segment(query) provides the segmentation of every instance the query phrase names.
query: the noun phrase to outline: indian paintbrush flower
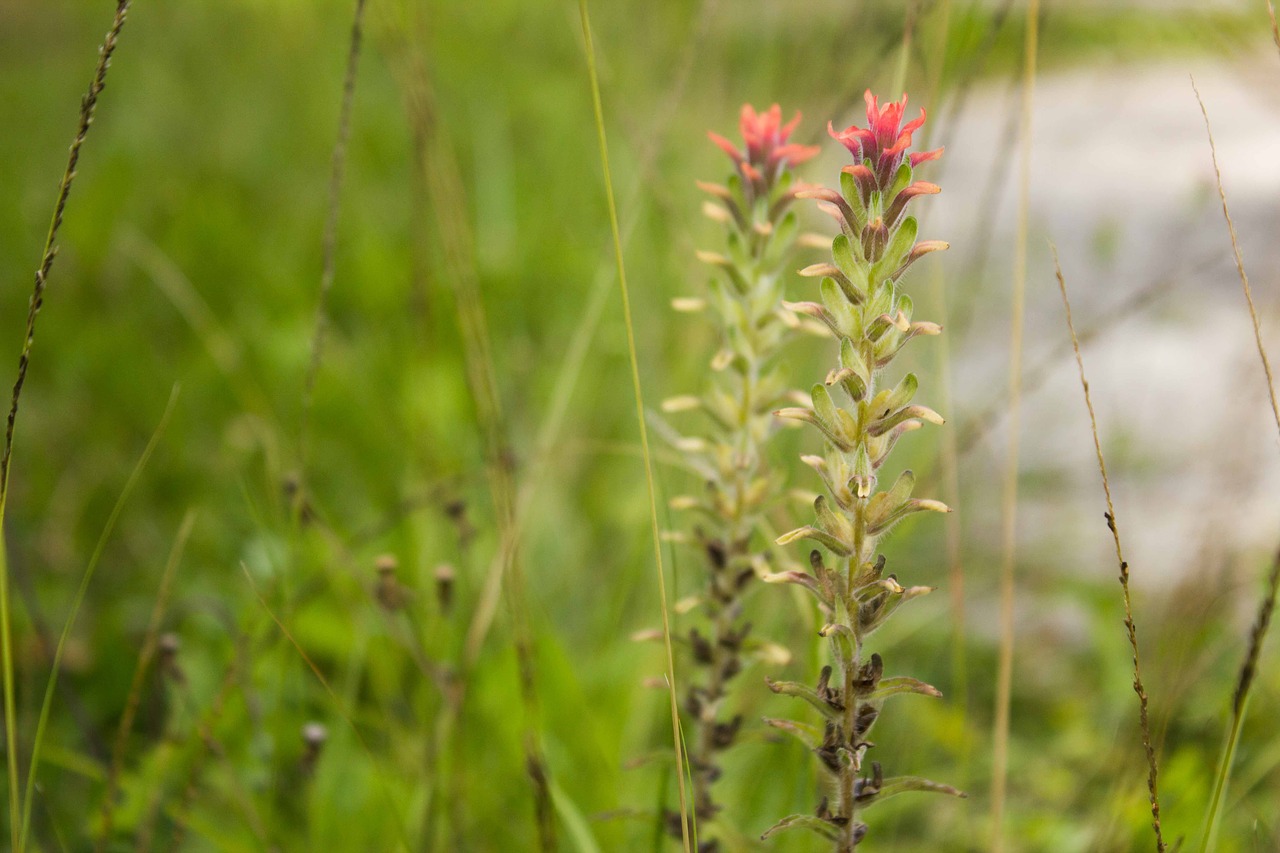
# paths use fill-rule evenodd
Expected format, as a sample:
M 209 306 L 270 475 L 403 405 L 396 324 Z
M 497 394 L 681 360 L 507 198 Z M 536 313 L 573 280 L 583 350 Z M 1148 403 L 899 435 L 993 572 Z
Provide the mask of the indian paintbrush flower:
M 912 403 L 919 381 L 909 372 L 895 384 L 886 382 L 885 371 L 909 339 L 941 333 L 937 324 L 913 320 L 913 303 L 897 284 L 908 267 L 923 254 L 948 247 L 940 241 L 918 241 L 918 221 L 905 211 L 912 198 L 939 192 L 938 186 L 915 180 L 914 167 L 940 156 L 943 150 L 910 153 L 912 134 L 924 124 L 926 114 L 902 124 L 907 99 L 882 105 L 867 91 L 867 126 L 829 131 L 855 158 L 840 174 L 840 189 L 804 188 L 795 195 L 813 199 L 840 224 L 829 261 L 808 266 L 800 274 L 820 278 L 818 302 L 784 303 L 788 309 L 820 319 L 838 343 L 838 362 L 811 392 L 811 406 L 783 408 L 775 414 L 813 424 L 825 439 L 825 454 L 801 458 L 820 475 L 828 493 L 815 499 L 815 521 L 781 536 L 778 545 L 811 538 L 829 552 L 811 551 L 810 570 L 773 573 L 766 580 L 799 584 L 817 597 L 825 623 L 819 633 L 829 641 L 834 666 L 825 666 L 815 687 L 793 682 L 768 682 L 774 692 L 802 698 L 824 715 L 824 729 L 789 720 L 768 720 L 770 724 L 801 739 L 817 754 L 832 789 L 813 815 L 792 815 L 765 832 L 765 837 L 788 828 L 807 828 L 832 841 L 837 853 L 852 851 L 868 831 L 859 814 L 879 800 L 911 789 L 959 794 L 954 788 L 914 777 L 884 777 L 877 761 L 863 774 L 868 734 L 889 696 L 912 693 L 940 697 L 938 690 L 911 677 L 884 677 L 884 662 L 879 653 L 864 657 L 865 641 L 906 601 L 932 591 L 928 586 L 903 586 L 894 574 L 885 574 L 886 559 L 876 551 L 880 540 L 902 519 L 916 512 L 949 511 L 942 502 L 912 498 L 914 476 L 904 470 L 888 489 L 880 489 L 880 472 L 896 442 L 906 433 L 943 419 L 931 409 Z
M 726 247 L 723 253 L 699 252 L 699 258 L 719 270 L 710 285 L 710 300 L 684 299 L 675 302 L 680 310 L 709 310 L 722 339 L 722 348 L 711 361 L 712 380 L 702 394 L 676 397 L 663 402 L 667 415 L 699 409 L 707 415 L 704 435 L 683 435 L 655 417 L 655 425 L 681 454 L 686 467 L 706 485 L 703 496 L 674 498 L 673 507 L 700 510 L 700 522 L 679 537 L 700 549 L 707 568 L 705 585 L 699 597 L 703 619 L 685 637 L 695 671 L 684 701 L 700 852 L 718 850 L 726 822 L 711 789 L 720 774 L 718 754 L 736 742 L 743 716 L 725 710 L 729 682 L 743 669 L 743 655 L 768 649 L 749 638 L 750 624 L 743 620 L 742 596 L 754 578 L 767 572 L 767 555 L 757 533 L 760 517 L 781 490 L 781 478 L 768 468 L 763 449 L 778 425 L 772 411 L 787 398 L 787 382 L 778 372 L 775 356 L 800 323 L 782 301 L 787 270 L 792 266 L 798 226 L 792 203 L 805 186 L 794 179 L 793 167 L 817 154 L 818 148 L 789 142 L 800 116 L 783 125 L 778 105 L 760 113 L 747 104 L 740 113 L 741 148 L 713 132 L 709 138 L 732 158 L 735 172 L 724 185 L 698 183 L 712 197 L 703 210 L 726 229 Z M 667 820 L 677 837 L 681 834 L 678 819 Z

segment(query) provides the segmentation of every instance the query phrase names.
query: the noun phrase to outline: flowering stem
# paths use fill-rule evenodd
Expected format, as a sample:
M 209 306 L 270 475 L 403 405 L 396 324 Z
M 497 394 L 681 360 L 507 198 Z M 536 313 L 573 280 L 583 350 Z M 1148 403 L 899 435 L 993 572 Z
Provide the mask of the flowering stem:
M 908 154 L 912 133 L 924 123 L 924 116 L 902 125 L 905 99 L 882 106 L 867 92 L 868 127 L 829 132 L 854 155 L 855 163 L 841 171 L 841 191 L 810 187 L 797 195 L 815 199 L 839 223 L 840 233 L 832 242 L 831 262 L 809 266 L 801 274 L 820 278 L 820 302 L 791 303 L 788 308 L 818 320 L 839 343 L 839 362 L 811 392 L 811 406 L 779 410 L 778 415 L 813 424 L 825 436 L 825 455 L 802 458 L 821 475 L 828 492 L 814 500 L 815 522 L 780 536 L 779 545 L 811 538 L 836 558 L 835 568 L 827 568 L 821 551 L 811 552 L 812 573 L 783 572 L 768 579 L 802 585 L 817 597 L 829 621 L 819 632 L 828 639 L 839 671 L 837 687 L 831 684 L 833 669 L 825 666 L 816 687 L 792 683 L 771 683 L 773 691 L 803 698 L 823 713 L 827 721 L 820 742 L 813 743 L 812 727 L 791 721 L 770 721 L 806 741 L 832 776 L 835 809 L 824 799 L 814 816 L 794 815 L 777 823 L 764 837 L 789 828 L 808 828 L 833 842 L 836 853 L 851 853 L 869 830 L 859 815 L 877 801 L 907 790 L 964 795 L 952 787 L 913 777 L 885 778 L 876 761 L 869 776 L 862 776 L 868 734 L 888 696 L 907 693 L 939 697 L 937 689 L 909 677 L 884 678 L 881 655 L 862 656 L 866 639 L 906 601 L 932 591 L 929 587 L 902 587 L 894 574 L 884 574 L 885 558 L 876 554 L 879 540 L 906 516 L 922 511 L 949 512 L 942 502 L 912 498 L 914 474 L 904 470 L 889 489 L 878 490 L 878 473 L 900 437 L 926 423 L 942 424 L 942 417 L 927 407 L 911 404 L 918 382 L 910 373 L 893 386 L 883 381 L 886 368 L 909 339 L 942 331 L 935 323 L 912 321 L 913 303 L 897 284 L 909 266 L 925 254 L 948 247 L 940 241 L 917 241 L 918 222 L 904 211 L 913 197 L 938 193 L 939 187 L 914 180 L 914 166 L 940 156 L 941 150 Z
M 724 344 L 711 363 L 713 380 L 703 395 L 671 398 L 662 405 L 666 412 L 702 410 L 711 426 L 706 437 L 682 435 L 657 418 L 664 434 L 683 455 L 686 466 L 707 485 L 706 498 L 679 497 L 676 503 L 701 510 L 702 523 L 691 532 L 707 561 L 708 573 L 704 596 L 707 637 L 694 628 L 687 636 L 700 677 L 692 677 L 685 702 L 695 743 L 691 757 L 694 811 L 699 827 L 699 850 L 718 850 L 716 832 L 701 829 L 721 811 L 712 787 L 721 774 L 717 754 L 733 745 L 743 717 L 724 713 L 729 681 L 740 672 L 749 625 L 741 620 L 744 592 L 767 558 L 752 542 L 770 498 L 781 489 L 762 456 L 764 447 L 777 427 L 772 413 L 786 387 L 773 363 L 780 346 L 799 323 L 782 305 L 783 271 L 790 262 L 798 221 L 790 209 L 797 192 L 791 168 L 817 153 L 817 149 L 786 142 L 799 117 L 783 126 L 778 105 L 758 113 L 748 104 L 741 111 L 742 148 L 715 133 L 708 135 L 734 162 L 735 172 L 724 185 L 699 184 L 713 199 L 703 206 L 706 215 L 726 228 L 724 253 L 700 252 L 698 257 L 721 273 L 711 283 L 709 300 L 677 300 L 677 307 L 710 312 Z

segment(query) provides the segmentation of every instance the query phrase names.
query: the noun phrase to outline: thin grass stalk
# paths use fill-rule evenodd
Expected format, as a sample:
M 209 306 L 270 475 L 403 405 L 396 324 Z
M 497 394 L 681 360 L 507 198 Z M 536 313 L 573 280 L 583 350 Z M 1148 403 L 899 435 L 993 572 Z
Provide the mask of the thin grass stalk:
M 56 240 L 64 215 L 83 144 L 91 126 L 99 97 L 105 86 L 106 74 L 130 5 L 130 0 L 118 0 L 113 21 L 99 50 L 99 59 L 90 85 L 81 102 L 78 127 L 69 150 L 67 165 L 62 176 L 35 280 L 26 321 L 26 328 L 7 420 L 3 450 L 0 454 L 0 652 L 2 675 L 11 842 L 15 850 L 20 850 L 20 789 L 18 766 L 9 574 L 4 529 L 16 418 L 34 341 L 36 320 L 42 306 L 45 289 L 57 253 Z
M 406 825 L 397 803 L 394 791 L 382 769 L 378 766 L 372 750 L 362 732 L 344 706 L 343 702 L 322 672 L 263 596 L 247 566 L 241 562 L 241 568 L 252 592 L 262 609 L 272 620 L 285 638 L 303 660 L 332 701 L 334 709 L 348 726 L 356 738 L 362 751 L 374 769 L 374 773 L 393 817 L 399 840 L 405 850 L 413 850 Z
M 344 78 L 337 136 L 332 154 L 326 217 L 322 241 L 322 271 L 313 327 L 309 360 L 304 380 L 299 432 L 299 454 L 298 487 L 295 491 L 293 513 L 300 514 L 305 502 L 305 484 L 311 414 L 315 384 L 321 361 L 328 322 L 328 305 L 336 274 L 337 239 L 341 197 L 361 47 L 366 0 L 356 0 Z
M 1280 579 L 1280 553 L 1271 570 L 1267 590 L 1259 606 L 1246 653 L 1232 698 L 1232 716 L 1226 740 L 1215 775 L 1214 784 L 1201 835 L 1200 852 L 1204 853 L 1213 845 L 1217 832 L 1219 811 L 1230 779 L 1236 750 L 1246 714 L 1249 696 L 1262 646 L 1274 611 Z M 1245 269 L 1235 227 L 1229 211 L 1216 152 L 1216 147 L 1205 105 L 1192 77 L 1192 86 L 1205 122 L 1217 188 L 1229 234 L 1235 261 L 1253 327 L 1256 346 L 1266 379 L 1270 403 L 1278 430 L 1280 430 L 1280 413 L 1271 365 L 1261 335 L 1260 322 Z
M 622 298 L 636 414 L 641 440 L 650 508 L 651 528 L 662 620 L 668 690 L 677 773 L 682 843 L 686 853 L 692 853 L 688 826 L 688 808 L 685 775 L 685 762 L 679 714 L 673 650 L 671 636 L 656 489 L 649 443 L 625 265 L 609 160 L 601 97 L 588 9 L 586 0 L 579 0 L 579 9 L 608 211 L 617 264 L 618 279 Z
M 1071 307 L 1056 248 L 1051 246 L 1058 285 L 1063 301 L 1068 326 L 1090 422 L 1093 440 L 1107 507 L 1106 520 L 1114 542 L 1125 613 L 1124 623 L 1133 655 L 1134 674 L 1133 687 L 1139 701 L 1139 719 L 1142 743 L 1148 766 L 1148 792 L 1157 852 L 1164 853 L 1166 846 L 1162 835 L 1158 786 L 1158 767 L 1148 714 L 1148 697 L 1141 677 L 1137 631 L 1133 617 L 1129 579 L 1130 569 L 1123 553 L 1117 515 L 1115 510 L 1104 456 L 1100 441 L 1096 415 L 1084 369 L 1080 348 L 1073 321 Z
M 1277 401 L 1273 371 L 1263 341 L 1260 328 L 1260 321 L 1243 261 L 1236 230 L 1229 212 L 1216 152 L 1216 147 L 1204 102 L 1192 78 L 1192 86 L 1203 116 L 1208 137 L 1218 193 L 1229 234 L 1235 262 L 1250 316 L 1257 350 L 1264 371 L 1270 403 L 1277 428 L 1280 431 L 1280 405 Z
M 943 521 L 952 625 L 952 676 L 961 730 L 967 732 L 969 686 L 968 681 L 964 586 L 965 577 L 962 552 L 962 530 L 960 513 L 947 513 Z M 956 429 L 943 431 L 939 460 L 943 502 L 952 507 L 960 503 L 959 456 Z M 937 62 L 930 84 L 931 100 L 936 102 L 941 99 L 946 50 L 950 28 L 951 0 L 942 0 L 939 11 L 938 40 L 933 49 Z M 949 335 L 940 335 L 938 342 L 937 360 L 939 383 L 943 411 L 954 411 Z M 944 329 L 950 328 L 949 309 L 944 277 L 941 268 L 935 266 L 932 277 L 938 322 Z M 967 778 L 971 744 L 971 738 L 964 737 L 961 758 L 961 775 Z M 925 136 L 933 136 L 930 129 Z
M 175 384 L 159 422 L 128 478 L 109 515 L 81 579 L 56 647 L 41 706 L 33 742 L 23 800 L 21 827 L 16 851 L 23 851 L 29 834 L 31 810 L 35 792 L 41 752 L 65 648 L 90 584 L 118 520 L 167 427 L 180 393 L 180 386 Z
M 994 852 L 999 853 L 1005 848 L 1003 826 L 1007 785 L 1007 771 L 1015 632 L 1014 609 L 1022 363 L 1030 196 L 1030 167 L 1032 132 L 1032 115 L 1038 44 L 1039 0 L 1029 0 L 1025 35 L 1022 104 L 1019 206 L 1013 274 L 1010 351 L 1008 439 L 1002 490 L 1002 554 L 1000 578 L 1000 637 L 995 710 L 991 807 Z
M 104 850 L 112 834 L 115 804 L 128 736 L 131 730 L 141 698 L 146 674 L 149 670 L 157 648 L 159 631 L 168 605 L 174 576 L 196 519 L 196 511 L 192 509 L 187 511 L 180 525 L 162 574 L 160 584 L 148 623 L 124 707 L 112 746 L 99 833 L 95 848 L 100 853 Z

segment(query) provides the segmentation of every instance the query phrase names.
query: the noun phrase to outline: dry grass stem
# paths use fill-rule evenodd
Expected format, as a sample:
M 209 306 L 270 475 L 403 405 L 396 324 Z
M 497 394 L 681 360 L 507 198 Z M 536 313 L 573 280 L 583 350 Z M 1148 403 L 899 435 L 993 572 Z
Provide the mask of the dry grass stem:
M 1216 148 L 1205 105 L 1192 77 L 1192 85 L 1203 116 L 1208 137 L 1218 193 L 1229 233 L 1235 261 L 1248 307 L 1259 357 L 1265 374 L 1270 403 L 1278 430 L 1280 430 L 1280 405 L 1277 400 L 1273 373 L 1261 334 L 1259 316 L 1253 298 L 1252 292 L 1244 266 L 1237 233 L 1229 211 L 1216 152 Z
M 1056 248 L 1052 247 L 1056 276 L 1063 302 L 1084 397 L 1089 416 L 1093 441 L 1102 481 L 1107 508 L 1106 520 L 1114 541 L 1125 613 L 1125 626 L 1133 655 L 1134 673 L 1133 688 L 1139 700 L 1139 718 L 1142 741 L 1148 765 L 1148 790 L 1157 849 L 1161 853 L 1166 849 L 1161 830 L 1158 785 L 1158 766 L 1154 748 L 1148 712 L 1148 698 L 1141 676 L 1136 626 L 1133 618 L 1129 580 L 1129 566 L 1123 555 L 1120 533 L 1103 452 L 1100 441 L 1096 415 L 1084 369 L 1078 338 L 1075 330 L 1070 303 Z
M 322 241 L 322 273 L 313 327 L 310 354 L 304 381 L 299 433 L 299 486 L 295 495 L 295 512 L 299 512 L 305 500 L 305 489 L 300 486 L 305 480 L 310 421 L 315 383 L 321 360 L 328 319 L 328 304 L 336 273 L 336 258 L 341 189 L 344 175 L 357 75 L 362 44 L 363 22 L 366 0 L 356 0 L 343 86 L 337 137 L 332 154 L 326 218 Z
M 652 465 L 629 294 L 616 204 L 614 195 L 595 54 L 586 0 L 579 0 L 579 9 L 606 196 L 623 305 L 634 398 L 644 460 L 651 519 L 651 529 L 659 594 L 666 661 L 667 679 L 677 773 L 682 843 L 686 853 L 691 851 L 689 828 L 684 752 L 681 735 L 674 662 L 662 551 L 662 542 L 657 503 L 657 492 Z
M 1246 714 L 1248 697 L 1256 672 L 1257 664 L 1274 609 L 1280 577 L 1280 553 L 1271 570 L 1267 591 L 1260 603 L 1247 650 L 1232 697 L 1232 718 L 1217 771 L 1201 838 L 1200 851 L 1211 849 L 1216 836 L 1218 815 L 1231 773 L 1236 749 Z M 1204 102 L 1192 77 L 1191 83 L 1205 123 L 1218 193 L 1229 234 L 1235 261 L 1251 319 L 1256 346 L 1266 379 L 1270 403 L 1278 431 L 1280 429 L 1280 406 L 1277 402 L 1273 373 L 1261 333 L 1260 322 L 1243 262 L 1237 234 L 1227 203 L 1211 127 Z M 1276 35 L 1274 12 L 1269 2 L 1273 31 Z
M 1002 555 L 1000 579 L 1000 639 L 995 711 L 991 808 L 994 852 L 1004 850 L 1003 823 L 1006 793 L 1011 694 L 1015 636 L 1014 603 L 1022 357 L 1030 196 L 1030 166 L 1032 131 L 1032 116 L 1038 40 L 1039 1 L 1030 0 L 1027 11 L 1022 100 L 1019 210 L 1013 274 L 1009 393 L 1008 446 L 1004 469 L 1002 507 Z

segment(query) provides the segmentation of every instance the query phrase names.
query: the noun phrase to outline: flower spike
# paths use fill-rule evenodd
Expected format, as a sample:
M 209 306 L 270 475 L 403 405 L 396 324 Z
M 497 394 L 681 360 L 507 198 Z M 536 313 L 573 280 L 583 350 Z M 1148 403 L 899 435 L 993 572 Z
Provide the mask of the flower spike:
M 827 131 L 852 154 L 854 162 L 841 170 L 839 188 L 805 187 L 796 197 L 811 199 L 837 219 L 841 232 L 832 240 L 830 260 L 804 267 L 800 275 L 819 279 L 820 302 L 783 303 L 789 310 L 818 320 L 838 342 L 838 360 L 823 383 L 813 386 L 807 406 L 781 408 L 776 415 L 813 425 L 824 439 L 825 455 L 801 458 L 818 472 L 829 495 L 815 500 L 813 521 L 782 535 L 779 545 L 810 538 L 835 561 L 828 566 L 817 551 L 813 572 L 778 573 L 768 578 L 807 586 L 822 601 L 831 620 L 819 633 L 830 642 L 832 665 L 824 667 L 817 688 L 790 682 L 770 683 L 773 691 L 805 699 L 825 716 L 821 741 L 814 727 L 782 720 L 772 725 L 810 735 L 811 748 L 830 774 L 832 793 L 812 815 L 795 815 L 777 824 L 765 836 L 791 828 L 810 828 L 834 843 L 836 853 L 854 852 L 868 831 L 862 813 L 877 801 L 902 791 L 930 791 L 964 796 L 956 789 L 912 777 L 885 778 L 875 762 L 869 779 L 864 774 L 863 760 L 871 744 L 867 737 L 887 698 L 902 693 L 939 697 L 938 690 L 906 676 L 883 678 L 883 661 L 877 653 L 863 658 L 865 643 L 904 603 L 931 590 L 925 586 L 905 587 L 885 571 L 885 557 L 877 553 L 880 541 L 903 519 L 915 513 L 951 511 L 939 501 L 912 497 L 915 476 L 904 470 L 889 489 L 879 487 L 888 454 L 904 434 L 944 420 L 932 408 L 912 402 L 919 382 L 909 373 L 895 383 L 886 381 L 886 369 L 909 339 L 941 333 L 939 325 L 912 319 L 913 303 L 898 285 L 910 265 L 925 254 L 947 248 L 945 241 L 918 240 L 918 221 L 905 213 L 911 200 L 941 192 L 936 184 L 914 179 L 914 166 L 941 156 L 942 149 L 911 153 L 913 134 L 925 124 L 926 112 L 904 123 L 907 97 L 883 104 L 869 91 L 865 93 L 867 125 Z

